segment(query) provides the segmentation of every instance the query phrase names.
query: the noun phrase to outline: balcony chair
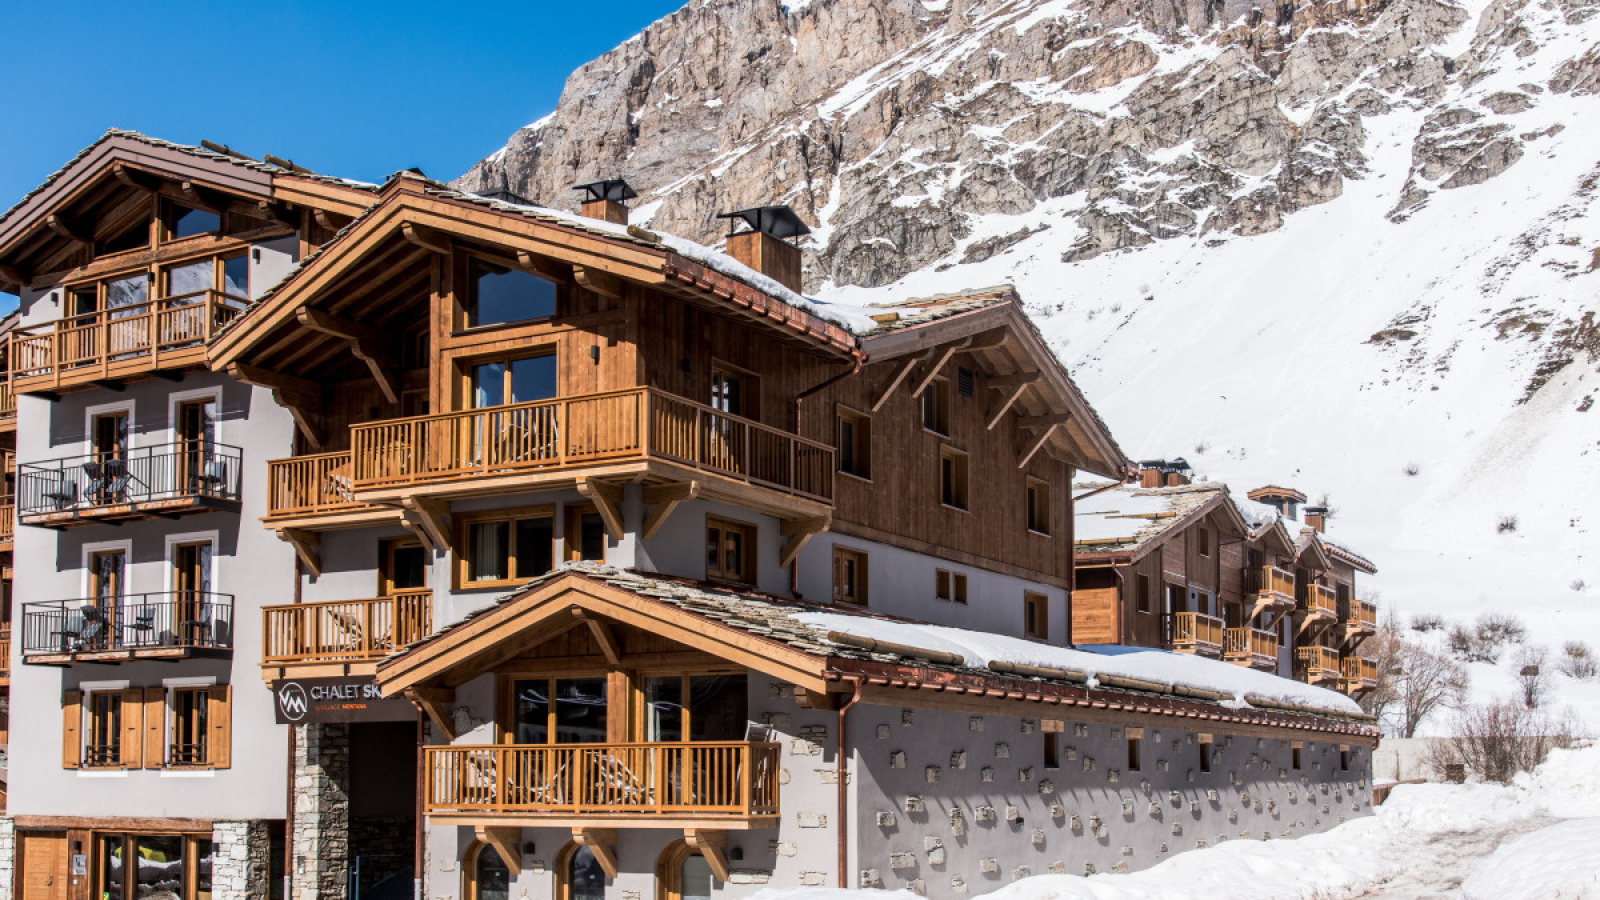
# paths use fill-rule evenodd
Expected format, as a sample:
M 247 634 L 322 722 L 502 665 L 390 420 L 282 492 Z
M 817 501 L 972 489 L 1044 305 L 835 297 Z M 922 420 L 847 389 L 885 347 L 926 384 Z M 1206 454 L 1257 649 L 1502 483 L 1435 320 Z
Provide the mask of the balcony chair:
M 329 472 L 323 486 L 323 493 L 326 497 L 337 498 L 337 503 L 355 503 L 353 485 L 350 473 L 350 465 L 335 468 Z
M 67 477 L 64 472 L 58 475 L 57 480 L 47 486 L 43 496 L 47 500 L 51 501 L 58 511 L 78 505 L 78 485 L 76 481 Z
M 133 637 L 124 639 L 128 645 L 149 645 L 154 643 L 154 632 L 155 610 L 145 605 L 136 613 L 132 621 L 124 625 L 126 631 L 132 633 Z
M 107 635 L 107 620 L 105 612 L 95 605 L 85 604 L 79 611 L 84 623 L 75 636 L 75 644 L 73 649 L 80 652 L 97 649 L 95 645 L 104 642 Z
M 185 608 L 194 610 L 194 617 L 178 623 L 180 637 L 186 634 L 190 638 L 188 646 L 209 646 L 213 645 L 214 613 L 213 603 L 203 600 L 196 606 Z
M 219 458 L 211 458 L 205 462 L 201 472 L 196 476 L 197 486 L 197 492 L 207 494 L 220 494 L 225 492 L 227 487 L 227 461 Z

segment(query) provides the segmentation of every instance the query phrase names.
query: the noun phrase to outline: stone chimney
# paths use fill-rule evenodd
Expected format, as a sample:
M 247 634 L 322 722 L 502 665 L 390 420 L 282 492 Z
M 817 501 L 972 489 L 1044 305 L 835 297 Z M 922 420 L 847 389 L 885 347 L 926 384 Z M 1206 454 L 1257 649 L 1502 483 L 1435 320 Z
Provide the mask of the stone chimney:
M 721 214 L 719 218 L 733 219 L 736 230 L 741 221 L 749 230 L 731 232 L 726 239 L 727 253 L 738 261 L 797 293 L 802 290 L 803 278 L 801 250 L 791 241 L 811 232 L 789 206 L 768 206 Z
M 1325 532 L 1328 509 L 1323 506 L 1306 506 L 1303 510 L 1303 519 L 1305 524 L 1319 533 Z
M 581 215 L 623 226 L 629 225 L 629 211 L 623 202 L 637 197 L 637 193 L 622 179 L 609 179 L 576 186 L 575 190 L 585 191 L 585 197 L 580 208 Z

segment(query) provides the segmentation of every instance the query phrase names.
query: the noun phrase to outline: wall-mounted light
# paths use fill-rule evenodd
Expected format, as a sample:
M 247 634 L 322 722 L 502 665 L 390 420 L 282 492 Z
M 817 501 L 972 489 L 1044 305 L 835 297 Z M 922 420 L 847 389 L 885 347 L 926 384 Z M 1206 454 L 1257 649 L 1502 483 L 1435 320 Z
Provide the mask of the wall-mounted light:
M 589 350 L 589 355 L 594 363 L 598 364 L 600 356 L 600 350 L 597 344 L 592 344 Z
M 252 253 L 252 257 L 254 262 L 259 263 L 261 262 L 261 252 L 260 248 L 253 248 Z

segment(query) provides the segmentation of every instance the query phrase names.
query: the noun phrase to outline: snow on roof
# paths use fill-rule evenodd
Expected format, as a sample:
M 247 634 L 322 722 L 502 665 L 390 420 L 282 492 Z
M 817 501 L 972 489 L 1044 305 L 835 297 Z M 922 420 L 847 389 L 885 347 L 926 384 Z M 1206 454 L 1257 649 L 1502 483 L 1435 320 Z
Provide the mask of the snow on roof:
M 1074 538 L 1078 552 L 1107 552 L 1130 551 L 1145 545 L 1166 532 L 1185 517 L 1227 490 L 1224 484 L 1210 482 L 1198 482 L 1188 485 L 1158 488 L 1142 488 L 1136 485 L 1122 485 L 1074 504 Z M 1075 485 L 1076 490 L 1102 488 L 1108 483 Z
M 1348 546 L 1332 539 L 1324 532 L 1319 532 L 1302 522 L 1288 517 L 1272 505 L 1243 498 L 1234 498 L 1235 505 L 1254 533 L 1276 522 L 1283 524 L 1298 551 L 1303 551 L 1311 542 L 1316 541 L 1343 560 L 1371 574 L 1376 572 L 1377 568 L 1371 561 Z

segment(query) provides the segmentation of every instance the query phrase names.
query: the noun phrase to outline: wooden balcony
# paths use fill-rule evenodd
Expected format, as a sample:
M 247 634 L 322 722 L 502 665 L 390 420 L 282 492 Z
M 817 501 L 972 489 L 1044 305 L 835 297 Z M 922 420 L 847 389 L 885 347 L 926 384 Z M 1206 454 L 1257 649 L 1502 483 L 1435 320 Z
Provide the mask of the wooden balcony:
M 1171 614 L 1168 649 L 1178 652 L 1216 657 L 1221 654 L 1224 641 L 1224 625 L 1220 618 L 1195 612 L 1179 612 Z
M 1295 678 L 1314 685 L 1337 681 L 1341 676 L 1339 653 L 1333 648 L 1318 646 L 1305 646 L 1296 648 Z
M 425 748 L 425 812 L 430 818 L 468 820 L 482 825 L 500 821 L 510 824 L 549 820 L 559 827 L 597 823 L 661 827 L 703 826 L 725 828 L 775 827 L 779 810 L 779 744 L 751 742 L 686 742 L 672 743 L 446 746 Z
M 9 685 L 9 666 L 11 655 L 11 625 L 7 623 L 0 626 L 0 686 Z
M 292 673 L 301 676 L 369 674 L 381 658 L 431 634 L 432 591 L 425 589 L 399 592 L 392 596 L 355 600 L 282 605 L 263 607 L 263 676 L 269 681 Z
M 14 542 L 15 520 L 16 505 L 14 496 L 8 495 L 0 495 L 0 552 L 7 552 L 12 550 Z
M 315 530 L 365 525 L 388 520 L 397 520 L 399 513 L 395 508 L 360 502 L 355 498 L 350 451 L 275 459 L 268 462 L 268 514 L 263 518 L 268 526 L 276 528 L 307 528 Z
M 733 501 L 782 517 L 826 515 L 832 504 L 834 456 L 832 447 L 651 388 L 635 389 L 352 426 L 350 477 L 346 486 L 339 463 L 330 460 L 296 469 L 294 459 L 275 462 L 274 495 L 268 518 L 350 512 L 352 503 L 396 504 L 409 495 L 450 498 L 571 486 L 579 478 L 699 483 L 701 496 Z
M 185 591 L 23 604 L 21 653 L 26 664 L 63 665 L 86 662 L 117 663 L 140 659 L 173 660 L 191 657 L 231 657 L 233 634 L 233 595 Z
M 14 431 L 16 426 L 17 408 L 16 397 L 8 372 L 0 377 L 0 431 Z
M 1299 602 L 1298 608 L 1310 616 L 1331 621 L 1337 617 L 1337 604 L 1335 591 L 1331 588 L 1317 584 L 1306 585 L 1304 598 Z
M 64 318 L 45 325 L 15 330 L 10 337 L 9 358 L 13 391 L 17 393 L 52 393 L 74 389 L 87 389 L 99 383 L 141 377 L 159 372 L 202 367 L 206 364 L 206 343 L 214 333 L 243 312 L 248 300 L 211 289 Z
M 178 515 L 215 509 L 237 509 L 240 500 L 242 452 L 238 447 L 194 441 L 135 448 L 112 454 L 90 454 L 20 465 L 17 474 L 17 511 L 21 524 L 60 528 L 95 523 Z
M 1278 662 L 1279 639 L 1272 631 L 1246 627 L 1226 628 L 1223 659 L 1228 662 L 1265 670 L 1276 669 Z
M 1252 618 L 1264 612 L 1288 612 L 1294 608 L 1296 594 L 1295 577 L 1292 572 L 1273 566 L 1248 567 L 1244 571 L 1244 591 L 1252 605 L 1248 618 Z
M 1340 689 L 1347 694 L 1355 695 L 1376 688 L 1378 674 L 1376 661 L 1354 656 L 1347 656 L 1340 661 Z

